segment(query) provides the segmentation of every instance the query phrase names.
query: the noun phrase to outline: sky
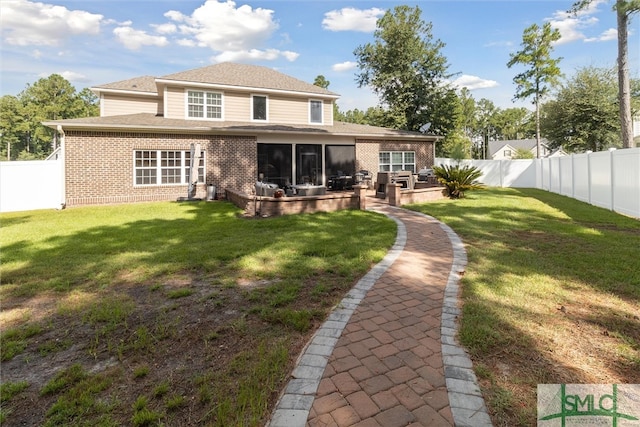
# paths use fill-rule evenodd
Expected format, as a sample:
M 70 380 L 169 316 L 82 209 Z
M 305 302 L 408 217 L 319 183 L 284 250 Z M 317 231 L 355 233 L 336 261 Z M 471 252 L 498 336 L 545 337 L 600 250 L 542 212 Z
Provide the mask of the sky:
M 513 101 L 515 93 L 514 76 L 524 69 L 518 66 L 506 67 L 511 55 L 521 49 L 523 31 L 532 24 L 543 25 L 548 22 L 563 35 L 552 51 L 552 57 L 561 57 L 560 67 L 565 77 L 570 78 L 578 69 L 586 67 L 615 67 L 617 55 L 616 15 L 612 8 L 613 0 L 593 0 L 589 8 L 577 15 L 567 13 L 574 1 L 534 0 L 429 0 L 409 2 L 354 0 L 248 0 L 244 1 L 188 0 L 97 0 L 63 1 L 0 0 L 0 95 L 16 95 L 31 84 L 54 73 L 62 75 L 79 89 L 146 75 L 158 77 L 226 61 L 267 66 L 311 84 L 319 74 L 331 83 L 328 89 L 342 96 L 337 102 L 341 110 L 366 109 L 379 103 L 370 88 L 359 88 L 356 81 L 358 71 L 354 49 L 373 41 L 376 22 L 385 12 L 399 5 L 420 6 L 423 21 L 432 24 L 432 37 L 445 43 L 442 53 L 447 59 L 452 82 L 459 87 L 467 87 L 476 100 L 486 98 L 500 108 L 522 107 L 533 108 L 530 101 Z M 638 79 L 640 72 L 640 15 L 634 15 L 629 30 L 629 55 L 631 76 Z

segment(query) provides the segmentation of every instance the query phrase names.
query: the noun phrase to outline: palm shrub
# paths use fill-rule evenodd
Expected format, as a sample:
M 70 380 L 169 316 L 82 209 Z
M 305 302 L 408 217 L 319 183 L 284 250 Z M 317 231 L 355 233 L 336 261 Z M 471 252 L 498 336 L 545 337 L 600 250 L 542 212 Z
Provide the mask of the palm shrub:
M 449 197 L 453 199 L 463 198 L 465 191 L 484 188 L 484 185 L 477 180 L 483 173 L 476 167 L 468 165 L 464 166 L 456 165 L 441 165 L 432 167 L 438 181 L 445 186 L 445 194 Z

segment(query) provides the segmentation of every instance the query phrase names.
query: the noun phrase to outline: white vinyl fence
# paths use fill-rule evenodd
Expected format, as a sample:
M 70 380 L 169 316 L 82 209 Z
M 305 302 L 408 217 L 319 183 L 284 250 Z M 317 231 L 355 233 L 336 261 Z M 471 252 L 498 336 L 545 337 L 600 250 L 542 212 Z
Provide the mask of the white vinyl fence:
M 575 154 L 569 156 L 527 160 L 463 160 L 461 164 L 470 164 L 480 169 L 484 173 L 480 180 L 487 186 L 523 188 L 536 188 L 564 195 L 597 206 L 612 210 L 633 217 L 640 218 L 640 148 L 632 148 L 593 153 Z M 455 160 L 443 158 L 435 158 L 435 164 L 454 164 Z
M 60 209 L 64 204 L 63 175 L 63 160 L 18 161 L 0 161 L 0 212 L 9 212 L 42 209 Z

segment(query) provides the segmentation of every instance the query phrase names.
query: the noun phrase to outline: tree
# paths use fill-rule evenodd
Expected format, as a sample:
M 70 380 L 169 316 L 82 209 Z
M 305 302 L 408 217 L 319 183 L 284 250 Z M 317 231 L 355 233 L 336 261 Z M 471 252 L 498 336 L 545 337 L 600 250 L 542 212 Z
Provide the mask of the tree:
M 461 131 L 453 131 L 446 136 L 442 146 L 442 153 L 437 153 L 438 157 L 447 157 L 456 160 L 459 165 L 461 160 L 471 157 L 471 142 L 469 138 L 464 135 Z
M 496 112 L 493 119 L 496 129 L 497 139 L 504 140 L 514 140 L 535 137 L 535 122 L 531 111 L 523 107 L 521 108 L 508 108 L 503 110 L 499 109 Z
M 16 97 L 8 96 L 2 97 L 2 119 L 0 123 L 0 127 L 3 142 L 8 141 L 11 148 L 11 159 L 36 159 L 46 157 L 56 146 L 55 133 L 50 129 L 42 125 L 42 121 L 94 116 L 99 115 L 98 98 L 87 88 L 78 93 L 74 87 L 60 75 L 54 74 L 48 77 L 40 79 L 32 85 L 28 84 L 26 88 Z
M 635 145 L 633 139 L 631 104 L 631 92 L 628 59 L 628 27 L 632 14 L 640 11 L 640 0 L 616 0 L 614 8 L 617 16 L 618 42 L 618 90 L 619 114 L 622 137 L 622 144 L 623 148 L 631 148 Z M 590 5 L 593 0 L 580 0 L 573 4 L 571 11 L 577 13 Z
M 378 21 L 374 34 L 375 42 L 359 46 L 354 51 L 360 72 L 355 76 L 359 87 L 370 86 L 378 96 L 386 116 L 385 122 L 393 128 L 415 131 L 419 131 L 425 124 L 430 123 L 429 132 L 446 136 L 453 123 L 448 117 L 447 106 L 451 104 L 453 90 L 446 84 L 448 64 L 442 52 L 444 43 L 439 40 L 434 40 L 432 34 L 432 24 L 421 21 L 421 11 L 419 7 L 412 8 L 403 5 L 387 11 Z
M 6 95 L 0 98 L 0 132 L 2 135 L 1 140 L 2 159 L 11 160 L 17 158 L 19 153 L 24 149 L 22 142 L 28 128 L 27 123 L 24 117 L 24 109 L 22 104 L 16 96 Z
M 31 120 L 30 134 L 34 147 L 34 153 L 48 153 L 48 145 L 53 139 L 54 133 L 52 129 L 41 125 L 42 121 L 84 117 L 98 114 L 97 98 L 87 89 L 79 93 L 65 78 L 57 74 L 53 74 L 46 78 L 42 78 L 32 85 L 27 85 L 27 88 L 19 95 Z
M 476 111 L 476 125 L 481 138 L 479 159 L 484 159 L 488 158 L 488 143 L 491 139 L 491 135 L 494 135 L 493 139 L 495 140 L 495 129 L 494 118 L 498 110 L 492 101 L 483 98 L 478 101 Z
M 533 153 L 529 150 L 523 148 L 520 148 L 516 149 L 515 153 L 512 157 L 512 159 L 532 159 L 534 158 Z
M 313 83 L 316 86 L 318 86 L 327 90 L 330 84 L 330 81 L 326 80 L 325 76 L 323 75 L 318 75 L 315 79 Z
M 541 29 L 536 23 L 525 29 L 523 35 L 522 50 L 512 54 L 507 66 L 510 68 L 517 64 L 528 66 L 525 70 L 514 77 L 514 81 L 517 85 L 515 99 L 526 99 L 533 96 L 533 103 L 535 104 L 537 157 L 539 158 L 541 153 L 540 132 L 540 106 L 542 98 L 546 95 L 557 82 L 561 74 L 558 64 L 562 58 L 552 59 L 551 54 L 553 47 L 553 43 L 559 40 L 561 36 L 557 29 L 552 29 L 550 23 L 545 23 Z
M 461 111 L 461 115 L 460 119 L 462 131 L 466 137 L 470 140 L 474 137 L 475 132 L 476 112 L 476 102 L 469 90 L 464 86 L 460 91 L 459 96 Z
M 619 139 L 620 123 L 618 118 L 616 73 L 614 69 L 607 69 L 587 67 L 577 71 L 573 78 L 566 82 L 558 92 L 555 98 L 542 106 L 541 129 L 544 137 L 548 139 L 551 148 L 562 147 L 569 152 L 599 151 L 612 147 L 619 147 Z

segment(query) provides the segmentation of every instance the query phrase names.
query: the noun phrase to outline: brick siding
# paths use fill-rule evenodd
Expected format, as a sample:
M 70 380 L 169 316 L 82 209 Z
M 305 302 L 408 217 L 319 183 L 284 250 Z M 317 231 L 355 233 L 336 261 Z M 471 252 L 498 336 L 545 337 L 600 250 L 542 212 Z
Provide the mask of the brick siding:
M 375 176 L 379 169 L 379 158 L 378 153 L 382 151 L 414 151 L 416 156 L 415 160 L 416 164 L 416 172 L 424 167 L 429 167 L 433 166 L 435 159 L 434 142 L 420 141 L 412 142 L 388 140 L 383 141 L 375 140 L 358 139 L 356 145 L 356 170 L 368 170 Z
M 226 190 L 237 190 L 251 195 L 257 174 L 257 138 L 252 136 L 206 135 L 193 135 L 161 133 L 84 131 L 67 131 L 65 139 L 65 168 L 66 206 L 170 200 L 187 196 L 188 185 L 172 185 L 134 186 L 134 150 L 190 150 L 191 144 L 200 143 L 205 153 L 205 184 L 198 185 L 196 197 L 206 198 L 206 184 L 214 184 L 217 195 L 224 197 Z M 378 151 L 416 151 L 416 169 L 434 165 L 434 146 L 432 142 L 418 141 L 414 142 L 369 140 L 356 140 L 356 170 L 369 170 L 375 176 L 378 170 Z M 284 143 L 289 137 L 283 137 Z
M 65 139 L 65 168 L 66 202 L 67 206 L 166 200 L 175 200 L 179 197 L 186 197 L 188 185 L 134 186 L 133 156 L 135 150 L 190 150 L 191 144 L 200 143 L 205 153 L 205 182 L 213 184 L 218 194 L 224 194 L 225 189 L 232 188 L 249 192 L 257 174 L 257 144 L 256 137 L 204 135 L 185 135 L 140 133 L 67 131 Z M 206 184 L 199 184 L 196 197 L 206 198 Z

